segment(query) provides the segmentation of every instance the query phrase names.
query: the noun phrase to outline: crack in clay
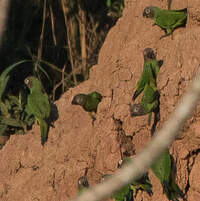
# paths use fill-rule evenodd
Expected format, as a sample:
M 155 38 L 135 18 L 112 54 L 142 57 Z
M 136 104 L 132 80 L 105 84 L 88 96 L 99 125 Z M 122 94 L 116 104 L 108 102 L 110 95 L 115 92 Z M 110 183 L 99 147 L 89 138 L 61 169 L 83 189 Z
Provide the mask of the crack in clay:
M 132 136 L 134 136 L 138 134 L 139 132 L 140 134 L 140 131 L 147 129 L 147 126 L 145 125 L 141 125 L 139 129 L 135 131 L 134 131 Z
M 20 165 L 15 169 L 15 174 L 17 174 L 18 173 L 20 169 L 29 169 L 30 168 L 34 171 L 35 171 L 39 170 L 39 166 L 34 165 L 30 166 L 22 165 L 21 161 L 20 160 L 18 164 Z
M 192 168 L 195 163 L 195 160 L 197 156 L 200 152 L 200 149 L 195 149 L 197 150 L 194 150 L 188 154 L 186 158 L 187 160 L 187 167 L 188 177 L 187 184 L 185 190 L 185 194 L 187 194 L 188 190 L 189 192 L 190 186 L 190 176 Z M 188 159 L 192 158 L 193 157 L 192 165 L 191 163 L 190 165 L 190 160 Z
M 180 77 L 177 88 L 177 94 L 176 92 L 175 96 L 180 96 L 181 92 L 180 94 L 181 87 L 181 85 L 185 80 L 185 78 L 181 77 Z
M 161 87 L 160 91 L 162 91 L 167 87 L 170 80 L 168 77 L 167 80 L 165 84 Z
M 6 195 L 8 194 L 10 187 L 7 183 L 4 183 L 3 188 L 4 188 L 2 193 L 0 194 L 0 198 L 2 198 Z
M 111 108 L 114 97 L 114 89 L 111 89 L 111 99 L 110 108 Z
M 120 152 L 122 159 L 125 155 L 125 157 L 131 157 L 129 156 L 135 155 L 135 147 L 133 143 L 132 142 L 132 136 L 126 136 L 126 134 L 123 128 L 122 129 L 123 122 L 119 119 L 115 119 L 113 115 L 113 120 L 116 127 L 117 134 L 116 138 L 119 144 L 120 148 Z M 124 151 L 121 150 L 124 149 Z
M 55 181 L 55 171 L 53 174 L 52 184 L 51 184 L 54 191 L 56 192 Z

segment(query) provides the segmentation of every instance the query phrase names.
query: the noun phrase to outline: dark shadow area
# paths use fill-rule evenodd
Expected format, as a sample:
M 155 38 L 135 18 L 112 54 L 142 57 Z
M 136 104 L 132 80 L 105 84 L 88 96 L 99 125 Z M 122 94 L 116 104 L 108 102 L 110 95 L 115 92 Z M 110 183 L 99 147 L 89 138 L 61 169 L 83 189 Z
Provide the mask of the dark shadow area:
M 106 36 L 110 29 L 122 15 L 124 4 L 124 0 L 114 0 L 108 5 L 106 0 L 100 1 L 96 0 L 90 1 L 66 0 L 64 5 L 59 1 L 47 1 L 46 6 L 43 1 L 36 1 L 32 0 L 23 2 L 19 0 L 11 2 L 8 18 L 7 28 L 3 36 L 2 45 L 0 52 L 1 68 L 0 73 L 12 64 L 24 59 L 33 61 L 20 66 L 20 67 L 13 70 L 9 85 L 9 89 L 12 93 L 17 94 L 21 88 L 25 77 L 32 75 L 37 76 L 42 82 L 47 93 L 56 100 L 66 91 L 71 87 L 75 86 L 85 80 L 89 78 L 89 70 L 93 65 L 97 63 L 99 51 L 104 41 Z M 39 58 L 38 65 L 35 64 Z M 44 27 L 42 26 L 44 21 Z
M 153 110 L 154 116 L 154 120 L 153 124 L 151 128 L 151 136 L 153 136 L 156 130 L 157 125 L 160 120 L 160 95 L 159 93 L 158 106 L 155 110 L 154 112 Z

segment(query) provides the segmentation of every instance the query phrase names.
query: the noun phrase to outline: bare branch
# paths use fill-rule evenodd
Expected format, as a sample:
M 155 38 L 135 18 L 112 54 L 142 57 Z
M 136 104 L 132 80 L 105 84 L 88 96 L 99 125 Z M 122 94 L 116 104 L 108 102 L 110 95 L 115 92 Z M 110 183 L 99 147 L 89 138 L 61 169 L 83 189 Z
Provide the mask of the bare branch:
M 139 174 L 142 174 L 147 171 L 150 167 L 153 161 L 157 159 L 166 148 L 168 148 L 178 134 L 179 129 L 183 126 L 183 124 L 188 117 L 192 114 L 192 112 L 197 104 L 200 96 L 200 74 L 198 74 L 194 80 L 191 86 L 185 95 L 184 95 L 173 114 L 171 115 L 169 120 L 164 124 L 162 129 L 155 134 L 152 140 L 144 151 L 137 156 L 128 166 L 118 171 L 114 176 L 103 183 L 95 186 L 71 201 L 95 201 L 102 200 L 111 196 L 111 194 L 115 192 L 135 179 L 136 179 Z

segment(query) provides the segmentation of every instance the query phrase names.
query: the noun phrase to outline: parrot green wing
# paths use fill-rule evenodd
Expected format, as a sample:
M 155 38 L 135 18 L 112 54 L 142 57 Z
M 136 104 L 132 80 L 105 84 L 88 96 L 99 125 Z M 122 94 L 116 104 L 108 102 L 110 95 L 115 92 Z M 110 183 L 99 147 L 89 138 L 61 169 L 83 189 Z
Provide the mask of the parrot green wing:
M 165 182 L 169 183 L 170 179 L 171 171 L 171 161 L 169 152 L 168 150 L 164 152 L 161 157 L 154 162 L 151 168 L 153 172 L 159 179 L 161 183 Z
M 155 14 L 154 19 L 156 24 L 162 28 L 166 30 L 169 29 L 172 31 L 176 28 L 185 24 L 187 19 L 187 14 L 185 13 L 185 9 L 183 10 L 165 10 L 157 8 L 158 9 L 153 9 L 155 10 Z
M 130 189 L 130 185 L 128 185 L 124 187 L 123 188 L 112 195 L 112 198 L 116 200 L 117 201 L 133 201 L 133 192 L 131 188 Z
M 95 92 L 88 94 L 86 98 L 87 98 L 87 100 L 83 106 L 86 111 L 91 112 L 96 112 L 97 110 L 98 105 L 101 101 L 102 97 L 101 94 L 98 93 L 98 92 Z
M 170 155 L 168 150 L 163 153 L 163 154 L 152 166 L 151 168 L 153 172 L 159 179 L 163 187 L 163 190 L 166 195 L 167 195 L 168 199 L 174 201 L 178 201 L 178 197 L 180 197 L 184 198 L 184 194 L 183 193 L 175 182 L 173 176 L 172 178 L 171 165 L 171 160 Z
M 50 105 L 47 94 L 33 92 L 28 96 L 27 103 L 27 110 L 28 114 L 32 114 L 33 115 L 37 118 L 41 119 L 45 119 L 49 117 L 50 113 Z
M 147 85 L 146 85 L 144 90 L 144 94 L 142 98 L 141 103 L 143 105 L 144 109 L 144 113 L 146 114 L 151 112 L 158 106 L 159 102 L 159 97 L 157 97 L 157 94 L 158 92 L 154 90 L 151 86 Z
M 152 69 L 151 66 L 150 62 L 145 62 L 144 65 L 142 74 L 138 82 L 137 83 L 137 87 L 136 91 L 135 91 L 133 96 L 133 100 L 135 100 L 140 93 L 144 90 L 145 86 L 145 85 L 149 83 L 151 77 L 153 77 Z

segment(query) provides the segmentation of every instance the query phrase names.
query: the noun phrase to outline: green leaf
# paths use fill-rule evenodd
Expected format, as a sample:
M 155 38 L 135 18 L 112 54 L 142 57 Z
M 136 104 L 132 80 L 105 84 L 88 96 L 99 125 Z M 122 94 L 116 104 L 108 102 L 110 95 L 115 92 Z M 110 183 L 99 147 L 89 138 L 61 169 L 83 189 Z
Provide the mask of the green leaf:
M 110 8 L 111 6 L 111 0 L 107 0 L 106 3 L 107 7 Z
M 7 125 L 1 124 L 0 125 L 0 136 L 5 133 L 6 129 L 7 129 Z
M 20 121 L 15 120 L 17 119 L 10 118 L 0 117 L 0 123 L 3 124 L 10 126 L 17 127 L 22 127 L 23 129 L 24 126 L 22 122 Z
M 9 79 L 8 73 L 15 67 L 23 63 L 28 62 L 33 62 L 30 60 L 22 60 L 20 61 L 15 63 L 8 67 L 1 73 L 0 78 L 0 99 L 2 99 L 2 96 L 4 92 L 7 85 L 7 83 Z
M 0 106 L 1 114 L 4 116 L 9 116 L 8 110 L 6 105 L 2 102 L 0 102 Z

